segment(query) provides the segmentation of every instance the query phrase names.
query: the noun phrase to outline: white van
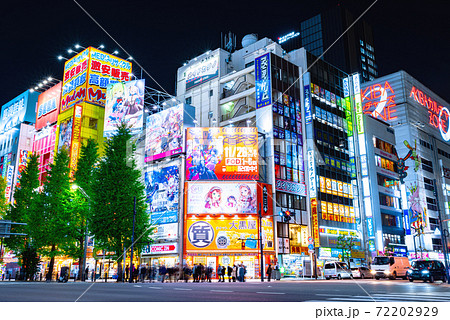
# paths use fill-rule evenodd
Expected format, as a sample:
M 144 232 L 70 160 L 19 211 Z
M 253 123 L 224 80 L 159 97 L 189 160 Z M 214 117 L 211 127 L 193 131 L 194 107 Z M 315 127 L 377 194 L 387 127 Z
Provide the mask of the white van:
M 323 269 L 325 278 L 328 280 L 332 278 L 336 278 L 340 280 L 346 278 L 352 278 L 352 273 L 350 269 L 348 267 L 346 263 L 342 262 L 328 262 L 324 264 L 324 268 Z
M 411 266 L 409 261 L 407 257 L 394 257 L 378 256 L 373 259 L 371 267 L 371 272 L 378 281 L 381 278 L 385 278 L 389 277 L 389 279 L 393 280 L 397 277 L 403 277 L 405 280 L 407 271 Z

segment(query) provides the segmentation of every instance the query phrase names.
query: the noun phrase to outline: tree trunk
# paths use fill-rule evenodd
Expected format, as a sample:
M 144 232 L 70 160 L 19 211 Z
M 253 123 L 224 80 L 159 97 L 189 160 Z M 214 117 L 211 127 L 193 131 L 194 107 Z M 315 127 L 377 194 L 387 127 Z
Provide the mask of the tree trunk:
M 118 275 L 117 282 L 122 282 L 123 278 L 122 266 L 122 262 L 120 259 L 118 262 Z
M 54 258 L 53 254 L 52 257 L 50 261 L 48 273 L 47 272 L 46 279 L 47 281 L 51 281 L 52 280 L 52 276 L 54 265 L 55 258 Z M 51 251 L 52 254 L 56 249 L 56 247 L 53 243 Z

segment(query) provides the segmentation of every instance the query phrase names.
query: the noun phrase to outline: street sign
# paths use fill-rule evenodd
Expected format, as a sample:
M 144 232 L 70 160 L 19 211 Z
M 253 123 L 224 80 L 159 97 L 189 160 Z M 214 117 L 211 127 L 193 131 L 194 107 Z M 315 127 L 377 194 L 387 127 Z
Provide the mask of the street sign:
M 308 242 L 309 244 L 313 244 L 314 242 L 312 237 L 308 237 Z
M 266 186 L 263 186 L 263 209 L 266 214 L 268 210 L 268 191 Z

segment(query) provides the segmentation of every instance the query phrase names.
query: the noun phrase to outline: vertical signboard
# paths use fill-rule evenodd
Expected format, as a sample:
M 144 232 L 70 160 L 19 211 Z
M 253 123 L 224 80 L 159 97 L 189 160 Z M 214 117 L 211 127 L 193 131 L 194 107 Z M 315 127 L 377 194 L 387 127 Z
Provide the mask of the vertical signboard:
M 14 166 L 8 165 L 6 180 L 6 183 L 5 196 L 7 200 L 8 201 L 9 201 L 11 193 L 13 179 L 14 171 Z
M 316 176 L 315 164 L 314 157 L 314 150 L 308 150 L 307 155 L 308 153 L 308 175 L 309 179 L 310 197 L 314 199 L 317 195 Z
M 317 199 L 315 198 L 311 198 L 311 209 L 312 225 L 314 241 L 314 247 L 320 247 L 319 227 L 318 219 L 317 204 Z
M 257 109 L 264 107 L 272 103 L 272 98 L 271 77 L 270 70 L 271 66 L 270 59 L 270 53 L 267 53 L 255 59 L 255 84 L 256 106 Z
M 75 108 L 73 120 L 73 130 L 71 147 L 70 154 L 70 162 L 69 166 L 71 170 L 71 177 L 75 173 L 77 166 L 77 162 L 80 150 L 81 138 L 81 134 L 82 112 L 82 105 L 76 105 Z
M 305 122 L 306 124 L 310 124 L 312 121 L 312 115 L 311 96 L 310 85 L 308 84 L 304 86 L 304 92 L 305 112 Z

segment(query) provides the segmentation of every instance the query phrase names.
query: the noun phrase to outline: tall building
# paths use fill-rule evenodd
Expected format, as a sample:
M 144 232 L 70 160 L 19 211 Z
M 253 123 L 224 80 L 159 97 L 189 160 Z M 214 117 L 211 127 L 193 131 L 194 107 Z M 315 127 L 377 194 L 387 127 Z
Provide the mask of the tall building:
M 7 185 L 5 195 L 8 201 L 13 202 L 14 189 L 20 181 L 21 171 L 25 168 L 28 158 L 32 151 L 34 135 L 34 123 L 36 119 L 36 107 L 39 93 L 28 90 L 2 106 L 1 110 L 0 127 L 0 173 L 2 177 L 6 178 Z
M 315 57 L 303 49 L 286 53 L 283 47 L 267 38 L 258 40 L 255 35 L 246 35 L 242 42 L 242 48 L 233 52 L 217 49 L 199 56 L 177 70 L 177 97 L 196 106 L 196 120 L 201 127 L 244 127 L 257 125 L 258 131 L 260 163 L 258 181 L 272 185 L 275 240 L 275 253 L 263 263 L 278 263 L 285 273 L 295 275 L 302 273 L 309 275 L 314 273 L 312 252 L 319 258 L 318 265 L 322 265 L 325 259 L 337 259 L 345 253 L 338 248 L 337 238 L 341 234 L 357 237 L 357 247 L 353 253 L 355 265 L 364 261 L 359 224 L 361 219 L 352 194 L 357 185 L 355 159 L 353 145 L 349 142 L 353 129 L 350 100 L 346 103 L 344 97 L 343 81 L 347 74 L 322 60 L 314 65 Z M 281 214 L 290 212 L 292 219 L 285 219 Z M 329 181 L 329 194 L 324 188 Z M 325 180 L 321 190 L 321 177 Z M 244 250 L 235 254 L 245 254 Z
M 450 117 L 449 104 L 435 93 L 403 70 L 394 73 L 363 84 L 361 89 L 362 105 L 362 112 L 374 118 L 384 121 L 390 125 L 395 134 L 395 145 L 397 154 L 395 158 L 378 150 L 380 157 L 375 157 L 375 166 L 378 173 L 389 178 L 398 176 L 401 198 L 400 204 L 395 195 L 380 198 L 380 205 L 373 208 L 374 212 L 381 212 L 381 222 L 382 230 L 376 229 L 375 241 L 380 248 L 404 242 L 407 246 L 409 258 L 444 258 L 444 251 L 448 248 L 448 244 L 443 244 L 441 234 L 448 234 L 449 197 L 450 181 L 450 144 L 449 123 Z M 392 231 L 404 227 L 404 235 L 398 232 L 387 232 L 388 227 Z M 372 184 L 381 182 L 371 179 Z
M 38 161 L 39 169 L 39 180 L 42 185 L 45 182 L 48 170 L 50 169 L 50 164 L 53 163 L 55 144 L 57 120 L 60 109 L 62 83 L 60 82 L 39 95 L 36 117 L 35 128 L 36 131 L 33 144 L 33 150 L 39 157 Z
M 132 62 L 114 56 L 92 47 L 89 47 L 65 62 L 62 86 L 60 109 L 57 121 L 55 144 L 55 152 L 59 151 L 64 145 L 69 152 L 70 158 L 71 175 L 75 171 L 83 142 L 89 138 L 96 140 L 99 145 L 99 153 L 102 154 L 104 146 L 103 141 L 103 135 L 105 115 L 106 92 L 108 85 L 124 81 L 129 81 L 132 68 Z
M 374 49 L 374 41 L 372 27 L 363 19 L 358 20 L 347 32 L 346 31 L 354 22 L 356 17 L 347 9 L 337 5 L 336 7 L 315 16 L 300 23 L 300 28 L 301 46 L 317 57 L 326 51 L 323 59 L 342 70 L 350 74 L 357 72 L 361 73 L 362 82 L 372 80 L 378 76 L 378 71 Z M 345 31 L 345 35 L 339 41 L 335 42 Z

